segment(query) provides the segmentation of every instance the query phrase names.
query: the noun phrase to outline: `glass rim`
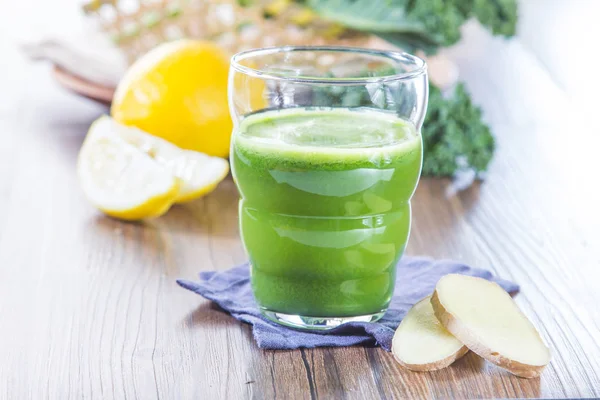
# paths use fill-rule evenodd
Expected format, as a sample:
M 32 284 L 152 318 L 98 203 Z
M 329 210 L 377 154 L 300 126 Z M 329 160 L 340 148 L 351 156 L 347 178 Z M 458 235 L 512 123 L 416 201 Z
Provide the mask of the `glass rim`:
M 280 46 L 278 47 L 269 47 L 252 49 L 239 52 L 232 56 L 230 62 L 230 66 L 235 70 L 250 76 L 265 79 L 280 81 L 285 81 L 299 83 L 322 84 L 353 85 L 409 80 L 414 79 L 423 75 L 427 72 L 427 63 L 421 58 L 416 56 L 402 51 L 385 50 L 377 50 L 357 47 L 337 46 Z M 264 71 L 259 68 L 254 68 L 242 65 L 240 62 L 254 57 L 295 51 L 300 52 L 304 51 L 309 52 L 327 52 L 354 53 L 381 57 L 401 63 L 405 63 L 408 61 L 415 64 L 416 68 L 410 71 L 374 77 L 351 77 L 347 78 L 331 77 L 293 76 L 286 75 L 282 73 Z

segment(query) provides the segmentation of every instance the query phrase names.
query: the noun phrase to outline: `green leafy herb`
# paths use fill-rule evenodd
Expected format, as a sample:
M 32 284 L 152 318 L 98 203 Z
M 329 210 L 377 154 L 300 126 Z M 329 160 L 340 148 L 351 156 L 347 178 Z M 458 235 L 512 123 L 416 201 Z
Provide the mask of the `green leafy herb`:
M 334 21 L 353 29 L 373 33 L 394 44 L 408 51 L 419 49 L 431 53 L 441 46 L 445 47 L 455 43 L 461 38 L 460 28 L 467 19 L 474 17 L 496 34 L 514 35 L 517 16 L 516 0 L 307 0 L 305 3 L 323 18 Z
M 446 98 L 439 89 L 430 84 L 428 112 L 422 130 L 422 135 L 424 143 L 424 153 L 423 174 L 430 176 L 452 176 L 459 170 L 471 168 L 480 176 L 487 168 L 495 150 L 495 142 L 488 126 L 482 121 L 481 110 L 473 104 L 463 84 L 458 84 L 452 95 Z
M 517 8 L 515 0 L 471 0 L 472 4 L 472 15 L 476 17 L 479 21 L 496 35 L 511 36 L 515 34 L 515 28 L 518 17 Z

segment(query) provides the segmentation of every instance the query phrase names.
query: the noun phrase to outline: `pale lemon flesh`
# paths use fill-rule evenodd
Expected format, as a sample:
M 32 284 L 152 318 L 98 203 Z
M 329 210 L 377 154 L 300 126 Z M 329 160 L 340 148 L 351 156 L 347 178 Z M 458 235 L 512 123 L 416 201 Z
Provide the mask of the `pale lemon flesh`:
M 149 134 L 137 128 L 124 126 L 105 116 L 110 122 L 110 130 L 127 142 L 148 155 L 179 179 L 181 183 L 176 201 L 178 203 L 190 201 L 198 198 L 213 191 L 216 187 L 227 175 L 229 171 L 229 163 L 224 159 L 207 155 L 195 151 L 183 150 L 167 141 Z
M 111 133 L 109 120 L 105 118 L 99 118 L 91 127 L 80 151 L 77 166 L 77 173 L 83 192 L 92 204 L 105 213 L 114 217 L 127 220 L 137 220 L 159 216 L 166 212 L 178 196 L 180 184 L 179 179 L 145 153 L 141 151 L 118 136 Z

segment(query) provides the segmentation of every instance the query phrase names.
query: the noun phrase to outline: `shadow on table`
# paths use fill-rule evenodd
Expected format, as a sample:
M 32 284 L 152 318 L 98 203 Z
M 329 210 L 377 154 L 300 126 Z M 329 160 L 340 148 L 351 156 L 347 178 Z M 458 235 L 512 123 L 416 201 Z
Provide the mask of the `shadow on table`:
M 121 249 L 127 254 L 132 257 L 132 263 L 140 268 L 145 268 L 156 267 L 161 273 L 165 273 L 175 272 L 176 266 L 173 264 L 171 254 L 173 250 L 173 246 L 171 242 L 171 237 L 152 221 L 128 222 L 115 219 L 99 213 L 89 220 L 89 229 L 94 237 L 94 241 L 100 240 L 110 243 L 110 247 L 116 247 Z
M 462 210 L 467 212 L 472 208 L 477 205 L 480 199 L 480 191 L 485 183 L 480 181 L 476 181 L 466 189 L 455 192 L 452 189 L 452 181 L 447 178 L 442 178 L 422 177 L 419 184 L 413 200 L 420 198 L 425 198 L 428 203 L 435 203 L 431 205 L 444 205 L 451 206 L 455 203 L 459 203 Z
M 229 237 L 230 233 L 219 228 L 220 224 L 215 224 L 211 219 L 209 210 L 201 211 L 206 208 L 205 201 L 219 201 L 218 197 L 216 200 L 205 198 L 194 201 L 193 204 L 176 204 L 166 213 L 162 216 L 146 220 L 134 221 L 126 221 L 103 214 L 99 210 L 97 215 L 93 217 L 91 225 L 101 233 L 113 236 L 125 236 L 125 239 L 131 239 L 135 236 L 152 233 L 168 233 L 205 234 L 218 237 L 221 236 Z M 234 222 L 237 227 L 237 214 L 234 214 Z M 224 219 L 230 216 L 224 215 Z
M 214 238 L 229 238 L 237 236 L 238 222 L 237 218 L 238 200 L 238 195 L 234 188 L 232 191 L 233 182 L 229 179 L 220 184 L 215 191 L 201 198 L 188 203 L 173 205 L 171 209 L 164 215 L 156 219 L 151 221 L 160 229 L 175 233 L 182 233 L 196 235 L 205 235 Z
M 197 328 L 201 326 L 206 327 L 207 325 L 218 326 L 230 326 L 234 324 L 240 324 L 246 326 L 250 326 L 237 320 L 227 313 L 219 306 L 215 303 L 211 301 L 205 301 L 185 316 L 182 321 L 183 325 L 192 329 Z
M 209 236 L 215 238 L 229 238 L 237 232 L 237 197 L 235 201 L 235 209 L 225 211 L 223 204 L 231 200 L 217 188 L 215 192 L 205 197 L 188 204 L 176 204 L 166 213 L 159 217 L 147 220 L 135 221 L 125 221 L 105 215 L 98 211 L 97 215 L 93 217 L 90 224 L 94 230 L 106 236 L 114 237 L 116 239 L 134 242 L 144 247 L 148 238 L 153 235 L 161 237 L 163 241 L 172 233 L 182 233 L 190 235 Z M 212 203 L 221 204 L 221 210 L 212 210 Z M 150 245 L 156 247 L 156 239 Z
M 157 229 L 152 223 L 151 221 L 124 221 L 116 219 L 98 212 L 98 214 L 92 218 L 90 224 L 95 231 L 107 238 L 114 238 L 128 242 L 140 243 L 139 236 L 146 231 L 156 231 Z
M 486 361 L 472 352 L 469 352 L 463 357 L 454 363 L 452 364 L 452 368 L 457 370 L 462 373 L 468 374 L 472 374 L 483 370 L 485 365 Z
M 439 386 L 440 393 L 451 387 L 458 387 L 465 391 L 452 394 L 461 397 L 471 395 L 477 393 L 485 398 L 488 395 L 494 394 L 497 396 L 505 398 L 539 398 L 541 393 L 540 384 L 540 378 L 530 379 L 525 379 L 519 378 L 504 370 L 500 374 L 492 373 L 487 369 L 498 369 L 500 368 L 486 361 L 472 352 L 470 352 L 462 358 L 454 363 L 450 367 L 440 370 L 430 372 L 434 385 Z M 519 381 L 516 385 L 511 381 Z

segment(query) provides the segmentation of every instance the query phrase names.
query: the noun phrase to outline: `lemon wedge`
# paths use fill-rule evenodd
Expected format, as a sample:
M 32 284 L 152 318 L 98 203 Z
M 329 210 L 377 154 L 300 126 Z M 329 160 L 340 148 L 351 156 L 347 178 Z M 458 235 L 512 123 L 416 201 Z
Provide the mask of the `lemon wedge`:
M 165 140 L 151 135 L 139 129 L 123 125 L 104 115 L 92 124 L 79 155 L 77 170 L 84 193 L 97 208 L 111 216 L 127 220 L 137 220 L 159 216 L 166 212 L 172 204 L 190 201 L 209 193 L 226 177 L 229 171 L 229 163 L 224 159 L 189 150 L 183 150 Z
M 159 216 L 166 212 L 179 195 L 180 181 L 172 173 L 145 153 L 115 134 L 112 121 L 106 117 L 102 117 L 92 124 L 79 154 L 77 166 L 77 173 L 83 192 L 92 204 L 107 215 L 126 220 L 137 220 Z
M 123 125 L 107 117 L 102 117 L 110 121 L 112 126 L 111 130 L 124 140 L 152 158 L 176 177 L 180 179 L 181 183 L 177 197 L 175 201 L 179 203 L 190 201 L 198 198 L 213 191 L 216 187 L 227 175 L 229 171 L 229 164 L 225 159 L 208 155 L 194 151 L 181 149 L 167 141 L 136 128 Z

